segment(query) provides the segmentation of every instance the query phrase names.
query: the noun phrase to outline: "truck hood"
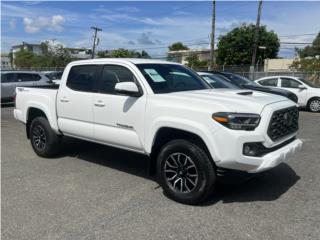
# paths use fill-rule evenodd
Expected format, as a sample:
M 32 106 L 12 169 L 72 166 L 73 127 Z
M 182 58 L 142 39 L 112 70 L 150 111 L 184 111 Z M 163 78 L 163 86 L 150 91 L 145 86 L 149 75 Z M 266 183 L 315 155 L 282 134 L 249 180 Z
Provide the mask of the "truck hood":
M 260 114 L 265 106 L 271 104 L 283 101 L 290 101 L 286 98 L 281 96 L 257 91 L 247 90 L 221 89 L 205 89 L 207 90 L 185 91 L 181 92 L 177 92 L 166 94 L 169 99 L 168 99 L 171 103 L 174 101 L 180 101 L 184 105 L 201 108 L 213 108 L 209 106 L 215 105 L 215 108 L 221 109 L 221 111 L 240 112 L 253 113 Z

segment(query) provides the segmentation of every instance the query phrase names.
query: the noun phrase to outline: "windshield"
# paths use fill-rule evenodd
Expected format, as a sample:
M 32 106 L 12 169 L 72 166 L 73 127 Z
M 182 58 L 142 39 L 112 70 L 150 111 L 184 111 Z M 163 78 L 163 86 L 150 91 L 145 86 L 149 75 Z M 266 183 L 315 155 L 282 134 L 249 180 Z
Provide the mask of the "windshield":
M 238 89 L 238 87 L 227 81 L 221 77 L 217 75 L 209 74 L 201 74 L 200 76 L 206 81 L 214 88 L 225 88 Z
M 228 73 L 224 72 L 223 75 L 231 80 L 231 82 L 237 85 L 238 86 L 249 86 L 247 85 L 255 86 L 259 86 L 256 83 L 250 80 L 245 77 L 235 74 Z
M 138 68 L 144 76 L 152 89 L 154 93 L 166 93 L 183 91 L 200 90 L 205 89 L 209 89 L 210 87 L 204 80 L 192 71 L 185 67 L 180 65 L 172 64 L 136 64 Z
M 310 82 L 302 78 L 297 78 L 305 84 L 313 88 L 320 88 L 320 86 Z

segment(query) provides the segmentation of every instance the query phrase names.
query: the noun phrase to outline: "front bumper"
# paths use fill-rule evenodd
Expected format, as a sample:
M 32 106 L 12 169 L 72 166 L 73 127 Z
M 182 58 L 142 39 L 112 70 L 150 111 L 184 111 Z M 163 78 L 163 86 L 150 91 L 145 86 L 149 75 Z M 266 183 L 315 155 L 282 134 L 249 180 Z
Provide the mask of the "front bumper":
M 250 173 L 256 173 L 264 171 L 272 168 L 278 165 L 282 162 L 283 162 L 295 155 L 297 152 L 301 150 L 302 146 L 302 141 L 299 139 L 294 140 L 294 141 L 275 151 L 265 155 L 261 158 L 261 164 L 255 168 L 248 171 Z

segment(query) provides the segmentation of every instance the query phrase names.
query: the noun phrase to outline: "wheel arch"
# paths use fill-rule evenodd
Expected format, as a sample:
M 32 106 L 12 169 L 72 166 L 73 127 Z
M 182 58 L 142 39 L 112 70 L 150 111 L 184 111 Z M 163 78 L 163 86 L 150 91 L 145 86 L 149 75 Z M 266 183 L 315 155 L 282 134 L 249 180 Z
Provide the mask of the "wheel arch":
M 205 141 L 202 137 L 195 133 L 186 130 L 173 127 L 160 127 L 156 132 L 153 138 L 151 150 L 150 155 L 150 173 L 153 174 L 156 172 L 156 164 L 157 156 L 163 146 L 170 141 L 176 139 L 184 139 L 189 141 L 194 144 L 195 144 L 203 149 L 208 156 L 211 161 L 214 168 L 216 167 L 216 166 L 209 149 Z

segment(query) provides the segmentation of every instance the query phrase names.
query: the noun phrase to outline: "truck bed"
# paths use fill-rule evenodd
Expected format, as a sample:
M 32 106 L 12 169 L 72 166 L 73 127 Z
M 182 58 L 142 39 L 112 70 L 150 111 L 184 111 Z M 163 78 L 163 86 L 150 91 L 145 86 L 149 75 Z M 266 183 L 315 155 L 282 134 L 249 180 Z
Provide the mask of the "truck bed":
M 15 112 L 16 118 L 25 123 L 27 122 L 28 114 L 30 108 L 35 108 L 41 110 L 47 117 L 52 129 L 58 132 L 57 116 L 56 107 L 56 100 L 58 92 L 59 85 L 52 85 L 39 86 L 25 87 L 16 87 Z

